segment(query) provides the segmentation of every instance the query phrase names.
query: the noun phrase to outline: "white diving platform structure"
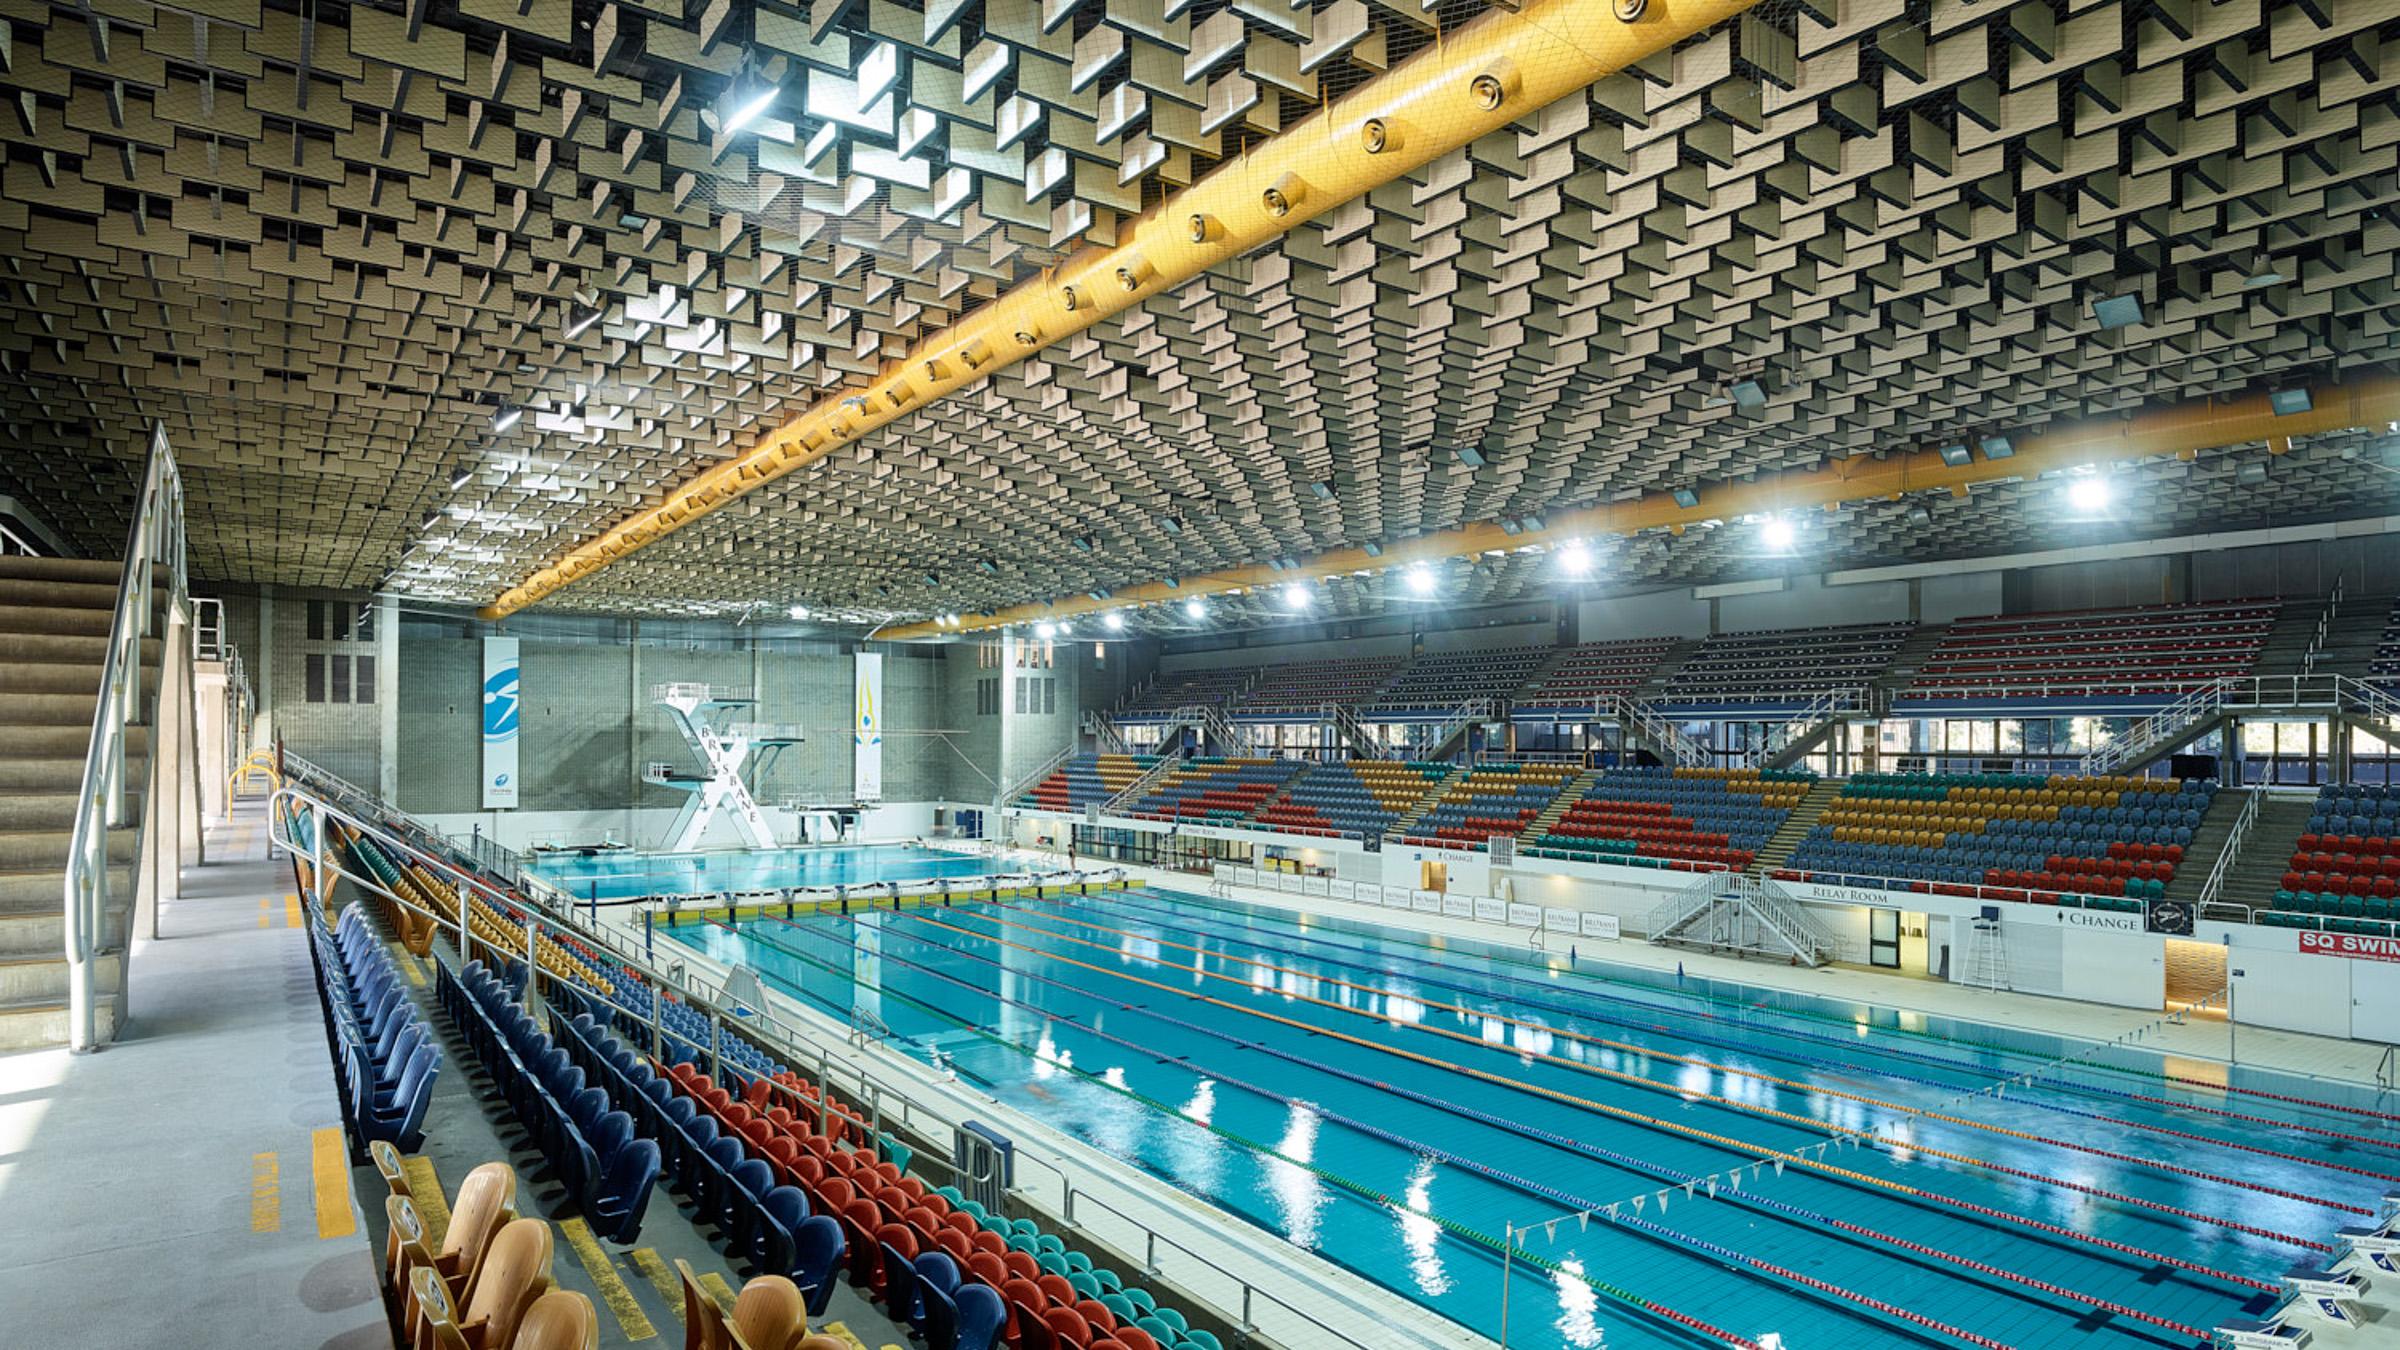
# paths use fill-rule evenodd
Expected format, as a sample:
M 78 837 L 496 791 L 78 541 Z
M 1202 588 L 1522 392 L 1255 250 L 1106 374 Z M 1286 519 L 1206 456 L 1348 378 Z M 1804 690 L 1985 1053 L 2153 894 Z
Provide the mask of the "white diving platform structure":
M 663 849 L 675 852 L 694 851 L 719 813 L 725 812 L 751 848 L 769 849 L 778 847 L 750 784 L 768 773 L 785 748 L 805 741 L 798 725 L 755 722 L 747 716 L 757 703 L 754 689 L 691 683 L 668 683 L 652 687 L 652 700 L 667 711 L 702 764 L 697 771 L 659 762 L 645 766 L 644 781 L 688 792 L 689 798 L 670 827 Z

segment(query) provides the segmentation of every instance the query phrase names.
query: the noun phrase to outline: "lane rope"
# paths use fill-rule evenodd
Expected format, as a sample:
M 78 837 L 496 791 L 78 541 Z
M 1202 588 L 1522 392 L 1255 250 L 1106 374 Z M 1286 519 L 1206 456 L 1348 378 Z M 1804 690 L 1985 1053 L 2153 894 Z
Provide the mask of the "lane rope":
M 1831 1087 L 1722 1064 L 1702 1058 L 1527 1021 L 1496 1011 L 1485 1011 L 1437 999 L 1416 999 L 1427 1006 L 1649 1058 L 1699 1067 L 1730 1076 L 1745 1077 L 1808 1093 L 1852 1101 L 1912 1116 L 2166 1170 L 2180 1170 L 2180 1165 L 2124 1154 Z M 2020 1098 L 2021 1103 L 2065 1114 L 2269 1157 L 2282 1161 L 2366 1177 L 2381 1182 L 2400 1183 L 2399 1175 L 2158 1125 L 2138 1122 L 2031 1098 Z M 1251 957 L 1216 952 L 1219 959 L 1342 988 L 1378 998 L 1417 997 Z M 1157 943 L 1207 957 L 1208 949 L 1167 938 L 1140 934 L 1061 912 L 1059 921 L 1133 940 Z M 2372 1212 L 2321 1198 L 2229 1178 L 2218 1178 L 2224 1184 L 2362 1213 Z M 1852 1066 L 1764 1049 L 1760 1055 L 1839 1072 Z M 1946 1090 L 1950 1085 L 1905 1074 L 1879 1070 L 1884 1077 Z M 1011 925 L 1105 950 L 1111 947 L 1031 925 Z M 1527 1005 L 1575 1017 L 1573 1008 L 1521 999 Z M 1424 983 L 1458 991 L 1465 987 L 1428 977 Z

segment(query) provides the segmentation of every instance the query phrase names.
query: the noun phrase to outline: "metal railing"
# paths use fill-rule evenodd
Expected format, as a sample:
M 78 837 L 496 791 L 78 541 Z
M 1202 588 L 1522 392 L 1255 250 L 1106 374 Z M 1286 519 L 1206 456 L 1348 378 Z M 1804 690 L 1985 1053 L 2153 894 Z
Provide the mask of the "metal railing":
M 2093 749 L 2084 758 L 2082 768 L 2086 775 L 2106 774 L 2186 738 L 2207 720 L 2228 711 L 2259 710 L 2285 711 L 2320 708 L 2400 725 L 2400 700 L 2367 682 L 2338 674 L 2310 674 L 2279 676 L 2227 676 L 2188 691 L 2167 706 L 2130 724 L 2125 735 Z
M 2259 816 L 2266 793 L 2263 789 L 2250 789 L 2243 807 L 2233 822 L 2218 855 L 2202 885 L 2197 902 L 2204 914 L 2210 905 L 2218 901 L 2224 885 Z
M 1410 758 L 1427 759 L 1436 757 L 1454 740 L 1466 735 L 1475 723 L 1489 721 L 1497 716 L 1496 704 L 1488 698 L 1473 698 L 1463 701 L 1446 714 L 1442 722 L 1413 742 L 1410 751 Z
M 1039 765 L 1004 788 L 995 799 L 995 808 L 1004 808 L 1015 804 L 1022 795 L 1043 781 L 1075 756 L 1078 748 L 1070 742 L 1043 761 Z
M 1639 700 L 1625 696 L 1608 696 L 1598 702 L 1597 713 L 1617 718 L 1621 726 L 1630 728 L 1646 738 L 1677 767 L 1700 767 L 1712 762 L 1710 752 L 1684 735 L 1671 719 Z
M 1121 815 L 1127 807 L 1140 800 L 1148 791 L 1188 762 L 1180 752 L 1163 755 L 1122 790 L 1098 806 L 1101 815 Z
M 2345 573 L 2338 577 L 2320 613 L 2315 632 L 2302 658 L 2300 668 L 2302 675 L 2311 674 L 2329 638 L 2332 626 L 2345 595 L 2347 578 Z
M 1800 711 L 1784 715 L 1784 721 L 1769 727 L 1760 744 L 1742 758 L 1742 768 L 1774 768 L 1774 761 L 1793 745 L 1806 743 L 1839 720 L 1873 716 L 1879 712 L 1877 692 L 1870 686 L 1832 688 L 1817 692 Z
M 1387 759 L 1398 757 L 1396 750 L 1387 744 L 1370 728 L 1358 719 L 1350 707 L 1337 703 L 1327 703 L 1321 707 L 1321 718 L 1333 727 L 1347 750 L 1357 757 Z
M 457 944 L 461 962 L 477 951 L 523 960 L 548 936 L 606 949 L 606 960 L 650 985 L 649 1006 L 640 1010 L 603 992 L 579 986 L 577 993 L 647 1032 L 651 1054 L 663 1057 L 670 1043 L 688 1046 L 721 1078 L 725 1044 L 741 1038 L 790 1065 L 812 1070 L 822 1095 L 812 1100 L 771 1079 L 768 1086 L 791 1097 L 790 1110 L 817 1116 L 822 1133 L 830 1111 L 856 1112 L 873 1137 L 895 1127 L 915 1138 L 919 1154 L 958 1174 L 962 1164 L 947 1151 L 963 1121 L 990 1113 L 999 1103 L 880 1043 L 895 1036 L 872 1012 L 839 1026 L 795 1018 L 767 1019 L 742 1015 L 697 971 L 679 961 L 663 967 L 634 948 L 626 933 L 508 891 L 296 783 L 281 790 L 269 807 L 273 843 L 308 862 L 311 879 L 332 875 L 430 919 Z M 1027 1138 L 1014 1138 L 1014 1163 L 1035 1166 L 1055 1178 L 1055 1188 L 1015 1182 L 1010 1190 L 1128 1260 L 1138 1254 L 1147 1276 L 1170 1281 L 1195 1301 L 1239 1315 L 1239 1329 L 1283 1345 L 1370 1350 L 1371 1344 L 1280 1297 L 1077 1181 L 1076 1164 L 1042 1154 Z M 435 873 L 459 895 L 459 909 L 447 913 L 416 904 L 369 877 L 344 868 L 327 848 L 327 825 L 337 821 Z M 480 898 L 524 929 L 525 945 L 504 950 L 472 933 L 469 898 Z M 706 1039 L 663 1026 L 659 1009 L 668 994 L 707 1021 Z M 305 818 L 306 830 L 298 837 L 284 833 L 284 820 Z
M 130 727 L 148 721 L 154 729 L 166 719 L 145 719 L 143 676 L 142 644 L 163 621 L 156 594 L 163 583 L 170 606 L 179 611 L 188 598 L 181 481 L 163 427 L 153 428 L 143 481 L 127 541 L 121 584 L 112 615 L 100 685 L 101 694 L 86 755 L 64 878 L 65 944 L 69 970 L 69 1035 L 72 1050 L 85 1053 L 99 1047 L 97 972 L 111 944 L 111 922 L 116 905 L 110 893 L 109 839 L 114 830 L 142 825 L 125 819 L 128 800 L 127 738 Z M 151 744 L 144 762 L 155 765 L 162 747 Z M 179 653 L 165 652 L 161 662 L 178 659 Z

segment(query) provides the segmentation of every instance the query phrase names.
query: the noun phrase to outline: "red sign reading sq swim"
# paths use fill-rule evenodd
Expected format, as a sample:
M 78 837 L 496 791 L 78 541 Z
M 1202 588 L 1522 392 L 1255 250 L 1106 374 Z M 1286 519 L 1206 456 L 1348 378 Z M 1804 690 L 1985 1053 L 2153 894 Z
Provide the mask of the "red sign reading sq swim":
M 2400 938 L 2304 930 L 2299 935 L 2299 949 L 2302 953 L 2396 962 L 2400 962 Z

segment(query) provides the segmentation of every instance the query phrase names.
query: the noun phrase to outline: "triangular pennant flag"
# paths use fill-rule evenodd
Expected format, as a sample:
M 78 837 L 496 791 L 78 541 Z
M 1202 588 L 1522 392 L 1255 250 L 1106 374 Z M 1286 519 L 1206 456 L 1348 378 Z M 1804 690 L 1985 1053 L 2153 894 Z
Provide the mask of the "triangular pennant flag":
M 1682 1188 L 1683 1194 L 1687 1199 L 1693 1195 L 1696 1183 L 1690 1182 L 1686 1182 Z
M 1740 1169 L 1736 1169 L 1728 1176 L 1728 1183 L 1732 1189 L 1738 1192 L 1742 1187 L 1742 1173 Z
M 1618 1217 L 1619 1205 L 1614 1203 L 1606 1207 L 1606 1213 L 1611 1221 L 1615 1221 Z
M 1662 1190 L 1656 1197 L 1660 1209 L 1663 1215 L 1668 1208 L 1670 1191 Z
M 1719 1184 L 1717 1180 L 1712 1178 L 1707 1183 L 1706 1189 L 1708 1197 L 1713 1200 L 1718 1197 Z
M 1637 1215 L 1641 1213 L 1648 1197 L 1644 1196 L 1637 1196 L 1632 1199 L 1634 1210 Z
M 1554 1243 L 1556 1236 L 1556 1220 L 1543 1224 L 1546 1241 Z
M 1577 1213 L 1578 1232 L 1588 1231 L 1588 1222 L 1591 1212 L 1587 1210 Z
M 1778 1158 L 1774 1160 L 1774 1169 L 1778 1177 L 1784 1174 L 1784 1159 Z

